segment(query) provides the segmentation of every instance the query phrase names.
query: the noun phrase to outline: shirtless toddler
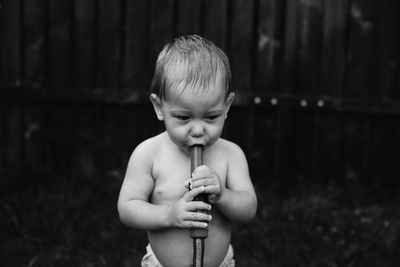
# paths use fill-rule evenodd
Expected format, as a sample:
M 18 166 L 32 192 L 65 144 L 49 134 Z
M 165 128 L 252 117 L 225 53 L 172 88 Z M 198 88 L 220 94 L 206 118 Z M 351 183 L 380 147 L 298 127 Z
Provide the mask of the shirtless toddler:
M 208 236 L 205 240 L 204 267 L 234 266 L 233 251 L 230 245 L 231 237 L 231 222 L 248 223 L 255 215 L 257 207 L 256 197 L 249 173 L 247 161 L 243 152 L 237 145 L 220 137 L 230 107 L 235 97 L 230 85 L 231 75 L 228 59 L 224 52 L 211 42 L 196 35 L 179 37 L 165 45 L 158 58 L 152 84 L 150 99 L 158 119 L 164 122 L 166 130 L 160 134 L 146 140 L 137 146 L 131 155 L 118 201 L 118 209 L 121 221 L 131 227 L 147 230 L 149 243 L 146 254 L 142 262 L 142 266 L 161 266 L 170 267 L 191 266 L 193 254 L 192 240 L 187 229 L 194 228 L 209 228 Z M 190 173 L 190 146 L 202 145 L 204 165 L 200 166 Z M 208 193 L 209 204 L 193 199 L 200 193 Z M 195 210 L 209 210 L 208 215 Z

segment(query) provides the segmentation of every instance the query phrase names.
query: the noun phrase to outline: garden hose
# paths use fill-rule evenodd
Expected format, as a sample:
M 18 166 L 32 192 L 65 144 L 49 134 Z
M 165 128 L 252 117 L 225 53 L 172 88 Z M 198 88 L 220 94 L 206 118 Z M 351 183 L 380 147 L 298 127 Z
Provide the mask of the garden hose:
M 208 234 L 208 228 L 193 228 L 189 230 L 191 238 L 193 239 L 193 267 L 202 267 L 203 265 L 205 247 L 204 242 L 205 238 L 207 238 Z M 191 174 L 199 166 L 203 164 L 202 146 L 197 145 L 190 147 L 191 163 Z M 208 202 L 207 194 L 200 194 L 194 198 L 195 201 L 202 201 L 206 203 Z

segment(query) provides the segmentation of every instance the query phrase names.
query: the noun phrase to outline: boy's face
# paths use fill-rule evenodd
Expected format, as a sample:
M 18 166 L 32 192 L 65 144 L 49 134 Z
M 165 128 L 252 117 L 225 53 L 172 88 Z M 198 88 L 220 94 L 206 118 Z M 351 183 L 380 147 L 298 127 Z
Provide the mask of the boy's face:
M 229 108 L 234 98 L 233 92 L 225 99 L 225 91 L 222 85 L 220 77 L 217 76 L 216 82 L 211 84 L 206 90 L 191 88 L 187 88 L 182 92 L 182 88 L 170 88 L 166 94 L 165 99 L 161 100 L 155 95 L 151 95 L 151 100 L 154 106 L 158 119 L 164 121 L 170 139 L 181 148 L 187 151 L 190 146 L 197 145 L 201 145 L 208 147 L 215 143 L 220 137 Z

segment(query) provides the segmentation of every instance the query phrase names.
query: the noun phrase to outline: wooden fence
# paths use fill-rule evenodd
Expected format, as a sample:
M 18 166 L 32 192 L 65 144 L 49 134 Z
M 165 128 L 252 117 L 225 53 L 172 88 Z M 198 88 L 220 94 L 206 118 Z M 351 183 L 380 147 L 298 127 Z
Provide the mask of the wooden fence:
M 131 151 L 140 141 L 159 132 L 163 127 L 156 119 L 148 100 L 147 92 L 152 75 L 156 56 L 166 41 L 178 35 L 197 33 L 213 41 L 228 53 L 233 73 L 233 85 L 237 98 L 227 122 L 224 136 L 240 144 L 247 154 L 255 184 L 262 185 L 273 180 L 288 184 L 296 181 L 326 182 L 363 181 L 373 184 L 396 184 L 400 173 L 400 90 L 399 67 L 400 3 L 396 0 L 164 0 L 1 0 L 0 8 L 0 175 L 35 175 L 96 178 L 100 175 L 118 179 L 122 177 Z

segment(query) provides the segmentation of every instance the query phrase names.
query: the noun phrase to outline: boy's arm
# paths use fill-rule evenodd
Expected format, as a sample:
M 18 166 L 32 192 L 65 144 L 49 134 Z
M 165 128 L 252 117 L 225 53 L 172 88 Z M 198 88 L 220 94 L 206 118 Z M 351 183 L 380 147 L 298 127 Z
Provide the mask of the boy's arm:
M 154 185 L 154 181 L 152 175 L 152 161 L 150 156 L 152 153 L 149 144 L 141 143 L 132 154 L 129 161 L 126 173 L 120 192 L 118 202 L 118 210 L 121 221 L 125 224 L 132 227 L 149 230 L 168 227 L 167 208 L 166 206 L 156 205 L 149 203 L 149 198 L 152 192 Z
M 246 158 L 239 146 L 233 144 L 231 153 L 229 153 L 228 164 L 228 169 L 226 183 L 226 187 L 222 187 L 221 197 L 216 204 L 217 207 L 229 220 L 239 222 L 247 222 L 253 219 L 256 213 L 257 207 L 257 200 L 254 188 L 251 181 Z

